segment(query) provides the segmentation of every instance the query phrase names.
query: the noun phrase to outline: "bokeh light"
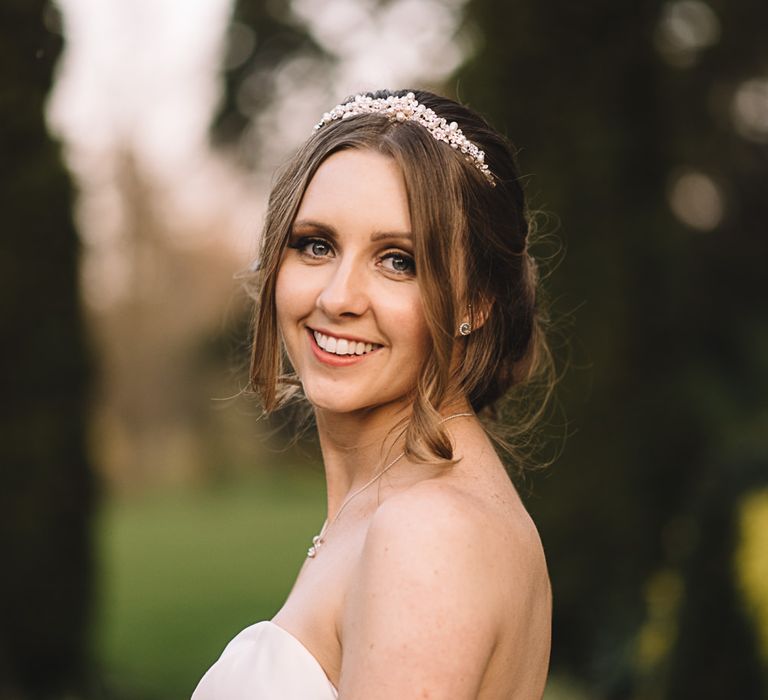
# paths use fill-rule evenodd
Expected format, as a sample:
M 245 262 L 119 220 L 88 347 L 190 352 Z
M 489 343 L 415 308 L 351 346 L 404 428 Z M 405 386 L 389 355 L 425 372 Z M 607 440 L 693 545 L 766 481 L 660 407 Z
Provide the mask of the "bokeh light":
M 733 97 L 731 111 L 733 122 L 738 133 L 745 138 L 757 142 L 768 143 L 768 77 L 746 80 L 738 86 Z
M 693 170 L 684 170 L 673 175 L 668 191 L 669 206 L 676 217 L 683 223 L 692 228 L 703 232 L 715 229 L 720 223 L 724 214 L 724 196 L 721 189 L 712 177 L 702 172 Z
M 720 38 L 720 21 L 711 6 L 701 0 L 675 0 L 664 5 L 656 30 L 655 39 L 657 49 L 669 64 L 682 68 L 691 66 L 696 62 L 699 52 L 715 44 Z

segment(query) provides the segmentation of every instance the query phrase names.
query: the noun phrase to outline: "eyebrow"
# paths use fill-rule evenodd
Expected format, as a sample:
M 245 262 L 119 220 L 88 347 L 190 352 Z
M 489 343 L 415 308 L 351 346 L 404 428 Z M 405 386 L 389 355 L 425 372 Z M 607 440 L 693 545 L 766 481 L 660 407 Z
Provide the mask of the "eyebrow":
M 329 235 L 335 237 L 337 233 L 333 227 L 314 220 L 303 219 L 295 221 L 292 227 L 292 230 L 299 229 L 313 229 L 321 231 Z
M 374 232 L 371 236 L 371 241 L 375 242 L 380 240 L 392 238 L 401 239 L 406 239 L 411 240 L 413 237 L 410 232 L 386 231 L 380 231 Z
M 337 230 L 332 226 L 315 220 L 307 219 L 294 221 L 293 229 L 311 228 L 321 231 L 333 237 L 337 237 Z M 414 237 L 410 231 L 376 231 L 371 234 L 370 241 L 375 242 L 387 239 L 405 239 L 410 240 Z

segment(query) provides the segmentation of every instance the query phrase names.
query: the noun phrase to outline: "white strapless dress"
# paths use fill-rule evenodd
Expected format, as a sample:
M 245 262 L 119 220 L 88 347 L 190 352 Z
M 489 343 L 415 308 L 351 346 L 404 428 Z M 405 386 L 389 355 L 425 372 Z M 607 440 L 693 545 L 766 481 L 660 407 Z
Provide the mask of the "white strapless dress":
M 281 627 L 270 621 L 262 621 L 243 630 L 227 645 L 220 657 L 202 678 L 192 696 L 192 700 L 335 700 L 338 694 L 317 660 L 299 640 Z

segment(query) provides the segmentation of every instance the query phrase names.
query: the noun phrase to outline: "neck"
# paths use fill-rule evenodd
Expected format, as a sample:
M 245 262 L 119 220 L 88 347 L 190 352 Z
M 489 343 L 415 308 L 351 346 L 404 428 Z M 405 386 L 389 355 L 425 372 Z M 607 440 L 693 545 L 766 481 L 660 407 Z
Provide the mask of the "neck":
M 404 433 L 412 408 L 410 404 L 399 403 L 381 406 L 371 409 L 349 413 L 337 413 L 316 409 L 317 426 L 326 476 L 329 520 L 333 520 L 340 507 L 352 492 L 362 486 L 402 453 L 405 446 Z M 445 418 L 458 413 L 472 412 L 465 404 L 458 404 L 442 412 Z

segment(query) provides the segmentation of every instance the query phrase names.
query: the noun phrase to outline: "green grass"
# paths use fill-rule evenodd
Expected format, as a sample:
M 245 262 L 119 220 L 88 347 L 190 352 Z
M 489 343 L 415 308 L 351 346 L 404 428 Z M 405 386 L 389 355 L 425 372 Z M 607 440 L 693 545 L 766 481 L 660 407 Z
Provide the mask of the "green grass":
M 128 698 L 188 698 L 200 677 L 237 632 L 250 623 L 273 616 L 286 598 L 313 534 L 320 526 L 324 512 L 324 489 L 320 475 L 272 474 L 207 490 L 152 493 L 141 498 L 108 502 L 103 509 L 99 524 L 99 550 L 101 569 L 101 591 L 96 636 L 99 661 L 112 695 Z

